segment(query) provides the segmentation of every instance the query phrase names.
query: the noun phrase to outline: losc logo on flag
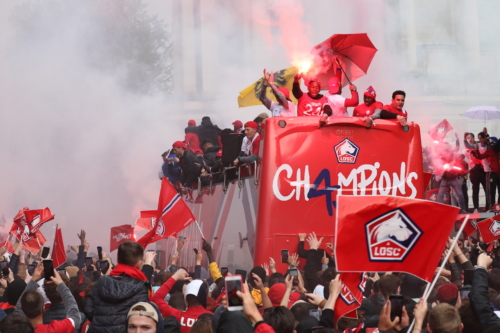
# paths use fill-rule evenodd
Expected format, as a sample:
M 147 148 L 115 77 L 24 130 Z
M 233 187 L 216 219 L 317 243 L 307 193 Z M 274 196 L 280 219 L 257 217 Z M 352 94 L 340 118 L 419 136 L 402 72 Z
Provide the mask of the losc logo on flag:
M 491 224 L 488 229 L 494 237 L 499 237 L 500 235 L 500 221 L 497 220 L 493 220 Z
M 347 138 L 334 146 L 334 150 L 337 158 L 338 163 L 353 164 L 356 162 L 357 157 L 359 153 L 360 148 Z
M 342 287 L 340 295 L 341 299 L 348 305 L 350 305 L 357 301 L 356 300 L 356 299 L 349 289 L 346 285 L 342 283 Z
M 365 225 L 367 243 L 369 251 L 370 261 L 402 262 L 406 256 L 414 246 L 422 234 L 422 232 L 414 222 L 402 210 L 398 208 L 376 218 Z

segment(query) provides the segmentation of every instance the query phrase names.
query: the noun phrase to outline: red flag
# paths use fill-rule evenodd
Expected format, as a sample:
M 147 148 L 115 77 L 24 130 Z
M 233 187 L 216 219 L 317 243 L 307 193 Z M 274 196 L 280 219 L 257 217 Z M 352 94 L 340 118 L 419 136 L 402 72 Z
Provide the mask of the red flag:
M 356 309 L 360 307 L 361 303 L 357 301 L 354 295 L 346 285 L 342 282 L 342 286 L 341 292 L 339 296 L 336 301 L 334 308 L 335 309 L 334 314 L 334 322 L 338 322 L 339 318 L 343 316 L 350 318 L 358 318 L 357 315 Z M 344 273 L 341 273 L 341 282 L 344 277 Z
M 341 279 L 342 283 L 346 285 L 346 286 L 354 297 L 361 304 L 363 300 L 363 293 L 364 295 L 367 280 L 366 273 L 351 273 L 347 272 L 345 273 L 341 273 Z
M 56 269 L 60 266 L 66 262 L 66 254 L 63 241 L 62 230 L 58 228 L 57 224 L 56 226 L 56 230 L 55 234 L 53 247 L 52 254 L 53 265 Z
M 28 210 L 24 211 L 25 221 L 31 233 L 35 232 L 45 223 L 49 221 L 54 219 L 54 215 L 51 212 L 49 208 L 43 208 L 45 209 L 32 210 Z
M 479 231 L 483 239 L 483 243 L 488 243 L 492 242 L 497 239 L 500 239 L 500 220 L 495 220 L 496 216 L 495 216 L 488 219 L 481 221 L 477 223 L 477 228 Z
M 477 231 L 477 220 L 473 219 L 469 219 L 466 225 L 463 230 L 463 231 L 466 236 L 470 236 L 475 232 Z M 462 222 L 465 217 L 460 219 L 460 222 Z
M 136 226 L 138 226 L 144 229 L 148 230 L 152 230 L 154 227 L 156 223 L 156 219 L 158 212 L 157 210 L 150 210 L 148 211 L 142 211 L 140 212 L 140 216 L 141 217 L 136 220 Z
M 157 216 L 155 227 L 151 230 L 139 240 L 137 242 L 145 247 L 149 244 L 170 236 L 182 230 L 191 224 L 195 219 L 191 211 L 178 193 L 170 183 L 163 176 L 159 198 Z
M 130 225 L 123 225 L 111 228 L 110 247 L 110 253 L 118 248 L 120 244 L 126 241 L 135 241 L 134 227 Z
M 406 272 L 417 276 L 427 281 L 431 281 L 457 216 L 459 208 L 427 201 L 393 196 L 339 196 L 338 201 L 335 244 L 335 253 L 338 271 L 347 272 L 369 272 L 391 271 Z
M 21 241 L 24 246 L 25 246 L 27 250 L 34 254 L 38 253 L 41 247 L 45 244 L 46 240 L 40 230 L 38 230 L 33 233 L 28 230 L 27 226 L 21 227 L 18 223 L 14 222 L 10 231 L 11 234 L 15 235 L 16 238 Z
M 453 128 L 445 118 L 444 120 L 434 127 L 428 132 L 431 137 L 433 140 L 443 142 L 444 138 L 449 131 L 453 130 Z

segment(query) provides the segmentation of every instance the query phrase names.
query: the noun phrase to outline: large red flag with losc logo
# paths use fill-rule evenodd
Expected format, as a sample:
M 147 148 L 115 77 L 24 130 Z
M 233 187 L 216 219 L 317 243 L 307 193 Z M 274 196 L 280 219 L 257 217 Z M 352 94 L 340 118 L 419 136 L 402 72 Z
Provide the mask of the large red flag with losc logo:
M 170 236 L 182 230 L 191 224 L 195 219 L 191 211 L 178 193 L 165 177 L 163 177 L 159 197 L 157 215 L 155 227 L 140 239 L 137 242 L 145 247 L 149 244 Z
M 135 241 L 134 227 L 130 225 L 123 225 L 119 226 L 113 227 L 111 228 L 110 247 L 110 253 L 118 248 L 120 244 L 126 241 Z
M 335 253 L 338 271 L 347 272 L 374 272 L 393 271 L 406 272 L 417 276 L 427 281 L 431 281 L 457 216 L 459 208 L 423 200 L 392 196 L 338 196 L 335 247 Z
M 478 222 L 476 225 L 483 239 L 484 244 L 485 243 L 489 243 L 494 241 L 495 240 L 500 239 L 500 217 L 495 216 L 488 219 Z

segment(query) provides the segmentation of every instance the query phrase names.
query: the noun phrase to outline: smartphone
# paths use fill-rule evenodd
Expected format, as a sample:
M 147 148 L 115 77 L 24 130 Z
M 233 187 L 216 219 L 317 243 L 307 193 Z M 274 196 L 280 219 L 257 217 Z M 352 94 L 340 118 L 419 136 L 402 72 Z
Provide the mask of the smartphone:
M 240 275 L 244 284 L 245 280 L 246 282 L 247 272 L 246 270 L 236 269 L 235 271 L 235 275 Z
M 1 261 L 0 264 L 0 269 L 3 270 L 4 268 L 8 268 L 9 267 L 9 263 L 6 261 Z
M 93 258 L 91 257 L 86 257 L 85 260 L 85 264 L 87 267 L 87 268 L 91 266 L 93 263 Z
M 296 269 L 289 269 L 289 273 L 293 278 L 293 286 L 298 286 L 298 270 Z
M 42 252 L 41 257 L 45 259 L 46 258 L 48 257 L 50 249 L 49 247 L 43 247 L 43 248 Z
M 197 248 L 193 248 L 193 250 L 197 256 L 198 253 L 198 249 Z
M 319 322 L 320 318 L 320 310 L 318 309 L 310 309 L 309 312 L 309 316 L 310 316 L 314 317 L 318 319 Z
M 284 250 L 281 250 L 281 263 L 288 263 L 288 260 L 289 252 L 290 251 L 282 249 Z
M 44 272 L 45 280 L 47 281 L 51 281 L 51 277 L 55 276 L 54 275 L 54 271 L 53 262 L 51 259 L 45 259 L 43 260 Z
M 404 299 L 403 295 L 390 295 L 389 299 L 391 303 L 391 321 L 392 321 L 397 317 L 402 318 L 402 308 L 404 305 Z
M 99 260 L 102 260 L 102 248 L 103 247 L 99 246 L 97 247 L 98 255 Z
M 37 266 L 36 264 L 29 264 L 27 268 L 28 268 L 28 273 L 31 277 L 33 275 L 35 270 Z
M 226 277 L 228 273 L 228 268 L 226 267 L 221 267 L 221 275 L 224 277 Z
M 470 286 L 464 286 L 460 288 L 461 298 L 462 299 L 468 298 L 468 297 L 470 290 Z
M 464 285 L 467 285 L 471 286 L 475 270 L 474 269 L 470 270 L 471 269 L 467 269 L 465 270 L 464 271 Z
M 225 286 L 227 297 L 227 305 L 229 311 L 238 311 L 243 310 L 243 300 L 237 295 L 237 291 L 242 292 L 242 287 L 243 281 L 241 275 L 235 275 L 231 276 L 227 276 L 225 279 Z
M 10 273 L 9 271 L 9 267 L 7 265 L 7 267 L 2 269 L 2 274 L 4 279 L 5 278 L 7 279 Z

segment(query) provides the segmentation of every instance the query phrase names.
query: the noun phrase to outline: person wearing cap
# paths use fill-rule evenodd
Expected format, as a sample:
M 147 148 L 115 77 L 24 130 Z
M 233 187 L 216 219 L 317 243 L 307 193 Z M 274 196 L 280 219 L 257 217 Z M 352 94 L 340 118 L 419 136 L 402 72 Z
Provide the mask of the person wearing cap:
M 202 165 L 200 165 L 200 162 L 193 152 L 189 150 L 185 143 L 181 141 L 175 141 L 172 147 L 173 152 L 176 154 L 177 158 L 173 160 L 179 164 L 181 171 L 179 175 L 179 170 L 174 170 L 173 164 L 169 164 L 169 173 L 179 178 L 181 183 L 186 186 L 191 188 L 194 182 L 197 182 L 197 178 L 200 176 L 201 172 Z
M 243 140 L 240 153 L 240 157 L 236 158 L 233 162 L 234 166 L 243 163 L 251 163 L 256 162 L 258 158 L 260 141 L 260 136 L 258 132 L 258 127 L 257 123 L 253 121 L 248 121 L 250 122 L 245 123 L 245 137 Z
M 460 297 L 461 296 L 458 288 L 455 284 L 451 283 L 446 283 L 442 285 L 437 289 L 437 304 L 446 303 L 450 305 L 455 306 L 459 303 L 457 303 Z
M 353 117 L 368 117 L 372 115 L 376 109 L 383 109 L 383 104 L 376 100 L 376 92 L 372 86 L 369 86 L 365 91 L 363 97 L 364 103 L 358 105 L 354 108 L 353 113 Z
M 158 333 L 163 332 L 163 323 L 162 319 L 161 314 L 154 303 L 146 302 L 138 302 L 131 307 L 127 315 L 127 333 L 145 333 L 154 332 Z
M 341 81 L 338 76 L 331 77 L 328 82 L 329 91 L 329 95 L 327 95 L 328 103 L 331 107 L 333 116 L 349 116 L 347 111 L 347 107 L 351 107 L 359 105 L 359 98 L 356 86 L 351 84 L 349 87 L 351 91 L 351 97 L 352 98 L 348 99 L 342 96 L 341 97 L 342 89 Z
M 304 94 L 301 89 L 299 82 L 302 76 L 299 74 L 294 77 L 293 90 L 294 97 L 298 100 L 297 109 L 297 116 L 321 116 L 324 114 L 331 115 L 332 113 L 331 107 L 328 104 L 328 99 L 323 95 L 319 93 L 321 89 L 321 85 L 319 81 L 314 78 L 309 81 L 307 85 L 308 87 L 308 93 Z
M 189 120 L 188 123 L 188 127 L 185 128 L 185 141 L 188 148 L 192 150 L 200 149 L 200 141 L 198 135 L 195 130 L 196 126 L 196 124 L 195 120 Z
M 295 107 L 293 103 L 290 99 L 290 93 L 288 89 L 284 87 L 277 88 L 274 83 L 274 72 L 267 73 L 267 69 L 264 69 L 264 77 L 263 86 L 260 93 L 259 98 L 262 103 L 271 111 L 273 117 L 291 117 L 296 116 Z M 274 102 L 267 97 L 267 87 L 270 86 L 278 102 Z
M 179 269 L 163 284 L 153 296 L 152 300 L 159 308 L 162 316 L 165 317 L 174 316 L 181 325 L 181 333 L 188 333 L 200 315 L 211 312 L 205 309 L 206 305 L 208 292 L 204 283 L 202 280 L 195 280 L 189 283 L 184 291 L 184 295 L 187 306 L 187 310 L 183 311 L 172 308 L 165 300 L 166 295 L 168 294 L 176 282 L 185 279 L 190 275 L 183 269 Z
M 243 123 L 239 120 L 237 120 L 232 123 L 233 127 L 233 130 L 235 134 L 240 134 L 243 130 Z

